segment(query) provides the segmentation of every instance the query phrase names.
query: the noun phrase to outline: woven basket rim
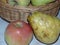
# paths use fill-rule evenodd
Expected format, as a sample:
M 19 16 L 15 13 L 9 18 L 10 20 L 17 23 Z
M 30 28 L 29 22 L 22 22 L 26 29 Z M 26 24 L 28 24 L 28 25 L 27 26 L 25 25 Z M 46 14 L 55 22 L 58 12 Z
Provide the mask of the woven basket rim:
M 0 1 L 1 13 L 2 14 L 4 15 L 0 15 L 0 16 L 9 21 L 13 21 L 17 19 L 22 19 L 23 21 L 22 17 L 23 19 L 26 15 L 27 17 L 27 13 L 29 16 L 30 12 L 32 13 L 36 11 L 41 11 L 46 13 L 47 12 L 55 15 L 58 11 L 59 7 L 59 3 L 58 2 L 60 1 L 56 0 L 55 2 L 50 3 L 47 5 L 42 6 L 38 7 L 32 6 L 31 8 L 31 5 L 27 7 L 16 6 L 12 6 L 8 4 L 5 4 L 1 2 Z M 20 14 L 21 12 L 21 16 Z M 53 12 L 52 13 L 52 11 L 53 11 Z M 15 14 L 16 14 L 16 15 L 15 16 Z M 24 16 L 23 17 L 23 15 L 24 15 Z M 17 17 L 17 18 L 16 19 L 16 17 Z M 25 19 L 24 18 L 24 20 L 25 20 Z
M 58 3 L 60 1 L 56 0 L 55 2 L 50 3 L 46 5 L 40 6 L 39 7 L 33 6 L 30 5 L 30 6 L 27 6 L 27 7 L 21 7 L 21 6 L 12 6 L 8 4 L 4 4 L 1 1 L 0 4 L 4 5 L 4 7 L 12 8 L 13 9 L 13 8 L 18 10 L 28 10 L 28 11 L 35 11 L 35 10 L 39 10 L 40 9 L 42 11 L 42 10 L 47 10 L 48 9 L 50 10 L 51 9 L 55 8 L 59 6 L 59 3 Z M 48 6 L 50 6 L 48 7 Z M 46 7 L 46 8 L 45 7 Z M 50 7 L 50 8 L 49 7 Z

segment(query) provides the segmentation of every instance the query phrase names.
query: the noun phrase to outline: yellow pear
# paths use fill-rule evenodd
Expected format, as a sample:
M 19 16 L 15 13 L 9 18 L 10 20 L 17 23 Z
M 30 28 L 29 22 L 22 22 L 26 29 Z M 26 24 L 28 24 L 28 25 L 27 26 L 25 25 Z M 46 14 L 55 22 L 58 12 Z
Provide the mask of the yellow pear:
M 28 19 L 28 21 L 32 27 L 33 29 L 33 31 L 37 39 L 42 42 L 47 44 L 54 43 L 57 39 L 59 36 L 60 25 L 60 21 L 57 17 L 51 16 L 41 12 L 35 12 L 33 13 L 31 14 L 33 15 L 29 15 L 27 21 Z

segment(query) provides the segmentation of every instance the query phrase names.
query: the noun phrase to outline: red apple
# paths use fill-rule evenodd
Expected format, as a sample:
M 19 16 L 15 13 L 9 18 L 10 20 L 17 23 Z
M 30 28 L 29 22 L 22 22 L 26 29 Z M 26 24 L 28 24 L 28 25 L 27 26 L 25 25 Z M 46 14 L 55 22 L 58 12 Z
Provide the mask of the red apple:
M 9 24 L 6 29 L 5 34 L 5 39 L 8 45 L 29 45 L 30 41 L 31 41 L 32 37 L 33 34 L 32 29 L 28 23 L 21 21 L 17 20 L 19 21 L 14 21 Z

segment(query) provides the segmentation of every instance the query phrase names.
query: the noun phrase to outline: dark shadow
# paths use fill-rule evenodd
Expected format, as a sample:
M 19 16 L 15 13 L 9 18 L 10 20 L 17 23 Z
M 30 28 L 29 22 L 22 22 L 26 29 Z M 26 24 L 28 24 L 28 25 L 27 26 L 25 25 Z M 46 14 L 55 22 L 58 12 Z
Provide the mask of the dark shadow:
M 0 18 L 9 23 L 11 22 L 7 20 L 0 16 Z

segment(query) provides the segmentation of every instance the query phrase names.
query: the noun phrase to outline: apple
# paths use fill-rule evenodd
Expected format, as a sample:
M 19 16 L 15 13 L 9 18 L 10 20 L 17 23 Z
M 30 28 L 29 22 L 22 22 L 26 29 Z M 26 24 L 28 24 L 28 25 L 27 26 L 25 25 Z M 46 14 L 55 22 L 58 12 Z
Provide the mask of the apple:
M 48 3 L 55 1 L 56 0 L 31 0 L 32 5 L 36 6 L 45 5 Z
M 8 45 L 29 45 L 30 41 L 31 42 L 33 34 L 32 29 L 29 24 L 23 21 L 21 21 L 17 20 L 19 21 L 14 21 L 8 24 L 8 25 L 5 32 L 5 41 L 6 41 Z
M 31 0 L 16 0 L 16 2 L 17 2 L 19 6 L 24 6 L 24 7 L 29 5 L 30 1 Z

